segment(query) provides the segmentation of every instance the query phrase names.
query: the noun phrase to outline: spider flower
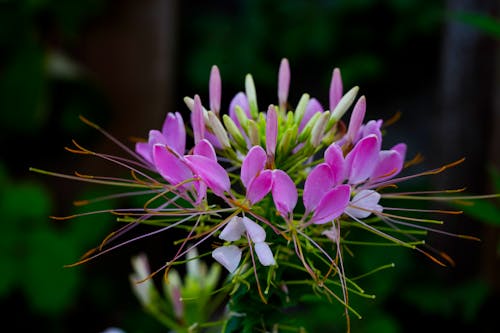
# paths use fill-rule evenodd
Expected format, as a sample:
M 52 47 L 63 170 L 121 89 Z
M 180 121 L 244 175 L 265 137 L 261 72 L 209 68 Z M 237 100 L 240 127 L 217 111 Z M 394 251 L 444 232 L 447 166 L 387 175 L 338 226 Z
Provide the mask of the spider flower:
M 269 103 L 264 111 L 259 110 L 254 82 L 250 73 L 245 78 L 245 89 L 234 96 L 228 106 L 221 105 L 222 83 L 219 70 L 215 65 L 211 68 L 209 83 L 209 107 L 205 109 L 199 95 L 185 98 L 190 128 L 185 128 L 184 117 L 178 112 L 167 114 L 161 130 L 151 130 L 147 140 L 137 143 L 133 150 L 90 121 L 82 119 L 119 145 L 130 157 L 113 156 L 88 150 L 75 142 L 76 148 L 67 148 L 73 152 L 102 158 L 128 170 L 131 176 L 127 178 L 60 174 L 34 169 L 42 173 L 96 183 L 129 187 L 130 191 L 82 202 L 87 204 L 117 197 L 131 197 L 144 198 L 144 205 L 100 211 L 89 211 L 78 216 L 111 213 L 125 224 L 74 265 L 81 264 L 132 242 L 167 232 L 178 236 L 175 253 L 148 278 L 161 271 L 167 276 L 173 265 L 182 263 L 181 258 L 195 249 L 206 249 L 200 256 L 209 255 L 230 273 L 220 292 L 231 290 L 230 297 L 237 291 L 239 296 L 228 303 L 239 310 L 255 306 L 255 302 L 242 303 L 241 294 L 257 295 L 266 304 L 274 293 L 289 298 L 288 289 L 307 285 L 317 294 L 336 299 L 344 305 L 348 323 L 350 313 L 358 314 L 348 303 L 350 293 L 359 293 L 359 288 L 349 277 L 343 266 L 346 244 L 361 244 L 364 240 L 356 240 L 350 230 L 357 228 L 380 237 L 382 242 L 376 245 L 395 244 L 419 251 L 440 264 L 452 262 L 447 256 L 428 247 L 423 240 L 414 237 L 412 231 L 449 233 L 429 228 L 426 224 L 442 222 L 420 215 L 438 213 L 454 214 L 458 212 L 392 207 L 383 203 L 386 198 L 399 199 L 444 200 L 435 193 L 452 193 L 456 191 L 396 192 L 395 185 L 410 179 L 439 173 L 461 162 L 455 162 L 429 171 L 401 176 L 405 168 L 416 161 L 406 161 L 406 143 L 400 143 L 390 148 L 384 148 L 382 130 L 385 125 L 382 119 L 364 121 L 367 114 L 367 101 L 365 95 L 355 100 L 360 87 L 354 86 L 345 93 L 339 68 L 333 69 L 327 111 L 316 98 L 304 92 L 295 107 L 288 100 L 291 77 L 289 60 L 283 58 L 278 73 L 277 104 Z M 128 231 L 142 224 L 158 226 L 155 230 L 127 238 Z M 193 146 L 187 148 L 187 133 L 192 133 Z M 342 119 L 352 106 L 349 122 Z M 417 216 L 409 217 L 397 212 L 412 212 Z M 230 320 L 253 320 L 242 316 Z M 140 294 L 144 300 L 144 292 L 149 286 L 145 285 Z M 452 235 L 464 238 L 475 238 L 462 235 Z

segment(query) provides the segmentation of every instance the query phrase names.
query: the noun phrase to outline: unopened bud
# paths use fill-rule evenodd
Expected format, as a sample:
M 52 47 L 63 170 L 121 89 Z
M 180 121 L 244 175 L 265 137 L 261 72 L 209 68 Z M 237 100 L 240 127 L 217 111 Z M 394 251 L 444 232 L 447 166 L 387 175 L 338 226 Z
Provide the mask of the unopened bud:
M 235 111 L 236 117 L 240 125 L 243 129 L 244 131 L 248 133 L 248 120 L 249 120 L 246 113 L 245 112 L 238 104 L 236 107 L 235 105 Z
M 257 119 L 259 111 L 258 109 L 256 91 L 254 83 L 253 78 L 251 74 L 247 74 L 245 78 L 245 91 L 249 102 L 250 110 L 251 115 L 253 119 Z
M 295 123 L 300 126 L 300 123 L 305 113 L 306 109 L 308 103 L 310 98 L 309 94 L 305 93 L 301 96 L 301 97 L 299 101 L 294 114 L 295 118 Z
M 298 133 L 298 129 L 297 125 L 293 125 L 292 127 L 288 127 L 286 131 L 284 133 L 278 145 L 277 154 L 278 157 L 283 157 L 287 156 L 290 151 L 295 147 L 297 134 Z
M 223 117 L 223 122 L 227 130 L 233 139 L 234 139 L 235 143 L 238 147 L 239 148 L 243 150 L 245 149 L 247 145 L 245 140 L 243 136 L 238 128 L 234 122 L 228 115 L 224 114 Z
M 213 132 L 219 141 L 223 149 L 227 149 L 231 147 L 229 140 L 229 138 L 227 132 L 217 116 L 215 114 L 212 110 L 207 112 L 208 116 L 208 123 L 210 126 Z
M 313 127 L 320 117 L 321 117 L 322 113 L 318 112 L 313 115 L 306 125 L 302 130 L 299 136 L 298 141 L 301 142 L 305 141 L 309 136 Z
M 332 122 L 332 125 L 340 120 L 345 113 L 347 111 L 354 101 L 357 94 L 359 90 L 359 86 L 355 86 L 346 93 L 340 100 L 334 110 L 331 110 L 332 113 L 330 118 L 330 122 Z
M 260 139 L 259 128 L 257 124 L 254 120 L 249 120 L 248 123 L 248 133 L 251 145 L 253 146 L 258 145 L 260 145 Z
M 311 131 L 311 133 L 310 140 L 313 147 L 316 147 L 321 143 L 328 119 L 329 119 L 330 115 L 329 111 L 326 111 L 320 114 L 320 118 L 316 122 Z

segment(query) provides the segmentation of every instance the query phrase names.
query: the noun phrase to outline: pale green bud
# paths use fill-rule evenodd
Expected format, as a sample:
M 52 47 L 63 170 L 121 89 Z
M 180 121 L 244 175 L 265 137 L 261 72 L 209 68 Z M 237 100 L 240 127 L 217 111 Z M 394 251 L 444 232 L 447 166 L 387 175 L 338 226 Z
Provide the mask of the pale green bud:
M 249 120 L 248 123 L 248 133 L 251 145 L 253 146 L 258 145 L 260 145 L 260 139 L 259 128 L 257 124 L 254 120 Z
M 311 131 L 310 141 L 313 147 L 317 147 L 321 142 L 330 114 L 329 111 L 324 111 L 326 112 L 321 113 L 319 118 L 314 125 Z
M 289 111 L 288 110 L 287 115 L 284 128 L 289 128 L 293 126 L 295 122 L 294 119 L 294 115 L 293 111 Z
M 241 150 L 245 150 L 247 145 L 245 140 L 243 136 L 238 128 L 232 119 L 226 114 L 224 114 L 223 117 L 223 122 L 227 130 L 234 140 L 234 142 L 240 149 Z
M 286 158 L 286 157 L 291 150 L 295 147 L 298 130 L 298 126 L 297 125 L 293 125 L 293 126 L 287 128 L 279 142 L 277 150 L 278 152 L 277 154 L 279 158 Z
M 184 102 L 191 112 L 193 112 L 194 106 L 194 99 L 193 99 L 189 97 L 184 97 Z M 203 115 L 205 124 L 208 124 L 209 122 L 207 111 L 202 105 L 202 107 Z
M 299 125 L 305 113 L 306 108 L 310 98 L 309 94 L 305 93 L 301 96 L 301 97 L 296 108 L 294 116 L 295 116 L 295 122 L 298 126 Z
M 183 99 L 186 105 L 189 109 L 192 112 L 194 108 L 194 99 L 191 98 L 186 96 L 187 97 L 183 97 L 185 98 Z
M 222 146 L 223 149 L 227 149 L 231 147 L 229 140 L 229 138 L 227 132 L 217 116 L 215 114 L 212 110 L 207 112 L 208 118 L 208 123 L 210 126 L 213 132 L 219 141 Z
M 250 108 L 250 112 L 253 119 L 256 119 L 258 115 L 259 111 L 257 103 L 257 100 L 256 91 L 252 75 L 251 74 L 247 74 L 245 78 L 245 89 L 246 95 L 248 99 Z
M 359 88 L 360 87 L 356 86 L 351 89 L 341 98 L 339 102 L 335 108 L 332 112 L 329 123 L 329 127 L 334 125 L 333 124 L 339 121 L 352 104 L 354 101 L 359 90 Z
M 299 133 L 298 141 L 301 142 L 305 141 L 308 138 L 313 127 L 320 117 L 321 117 L 322 113 L 318 112 L 311 117 L 311 118 L 306 125 L 302 130 L 300 134 Z
M 160 297 L 157 291 L 152 279 L 148 278 L 151 273 L 149 267 L 148 259 L 145 254 L 139 254 L 139 255 L 132 257 L 131 261 L 134 272 L 129 277 L 133 292 L 136 296 L 142 305 L 146 308 L 152 308 L 157 301 Z
M 182 295 L 182 292 L 184 288 L 179 273 L 175 269 L 171 269 L 168 274 L 168 279 L 163 279 L 164 283 L 163 285 L 166 296 L 170 301 L 174 314 L 177 319 L 182 319 L 184 315 L 184 305 L 181 299 Z
M 240 124 L 240 125 L 247 134 L 248 134 L 248 122 L 249 120 L 246 113 L 245 112 L 241 107 L 237 105 L 235 108 L 235 110 L 236 116 Z

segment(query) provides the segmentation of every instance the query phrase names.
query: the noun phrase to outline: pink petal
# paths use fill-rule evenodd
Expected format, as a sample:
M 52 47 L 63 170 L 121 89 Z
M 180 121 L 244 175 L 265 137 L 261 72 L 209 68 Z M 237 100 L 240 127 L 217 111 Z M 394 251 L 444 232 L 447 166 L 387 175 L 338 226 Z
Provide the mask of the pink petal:
M 369 135 L 358 142 L 351 152 L 348 153 L 345 160 L 345 167 L 349 184 L 358 184 L 369 178 L 375 168 L 378 161 L 378 154 L 380 150 L 380 142 L 375 135 Z
M 405 160 L 407 148 L 407 145 L 403 143 L 399 143 L 391 148 L 391 150 L 397 151 L 402 157 L 403 161 Z
M 190 166 L 196 175 L 217 195 L 223 197 L 223 193 L 230 190 L 230 180 L 228 175 L 225 169 L 219 164 L 215 161 L 211 159 L 204 156 L 196 155 L 189 155 L 185 157 L 186 163 Z
M 313 98 L 311 98 L 308 103 L 303 117 L 300 124 L 299 129 L 299 133 L 306 126 L 308 122 L 314 115 L 315 114 L 319 112 L 324 112 L 323 108 L 317 99 Z
M 194 146 L 193 152 L 195 156 L 196 155 L 204 156 L 212 160 L 217 161 L 217 158 L 215 150 L 211 143 L 206 139 L 204 139 L 200 141 Z
M 361 96 L 354 107 L 350 120 L 347 133 L 347 137 L 349 141 L 354 142 L 357 138 L 360 129 L 365 116 L 366 108 L 366 101 L 365 96 Z
M 270 266 L 275 264 L 276 263 L 273 256 L 272 252 L 268 244 L 264 242 L 258 242 L 260 243 L 255 243 L 254 247 L 259 261 L 263 266 Z
M 266 151 L 268 155 L 273 156 L 275 155 L 276 146 L 277 142 L 278 130 L 278 121 L 275 106 L 270 105 L 267 112 L 266 123 Z
M 156 130 L 150 130 L 149 132 L 148 141 L 149 145 L 150 143 L 151 148 L 157 143 L 170 146 L 168 141 L 164 135 L 160 131 Z
M 221 96 L 221 78 L 220 73 L 218 67 L 214 65 L 211 70 L 209 82 L 209 96 L 210 108 L 214 113 L 218 114 L 220 110 Z
M 241 249 L 234 245 L 230 245 L 228 246 L 223 246 L 216 249 L 212 251 L 212 257 L 223 266 L 232 274 L 237 268 L 241 259 Z
M 156 167 L 161 176 L 174 186 L 188 179 L 193 178 L 193 174 L 187 165 L 177 156 L 176 156 L 163 145 L 161 144 L 155 144 L 153 148 L 153 160 Z
M 334 143 L 329 146 L 326 150 L 324 154 L 324 159 L 326 163 L 330 166 L 335 185 L 340 184 L 345 178 L 345 162 L 342 150 L 338 145 Z
M 342 96 L 343 92 L 342 80 L 341 78 L 340 71 L 337 67 L 333 70 L 329 93 L 329 102 L 330 112 L 334 112 L 333 111 L 338 104 Z
M 322 163 L 317 166 L 311 171 L 307 177 L 304 185 L 303 198 L 304 205 L 307 213 L 314 211 L 317 206 L 322 198 L 335 184 L 333 175 L 330 167 L 327 163 Z
M 296 204 L 298 199 L 298 195 L 296 187 L 294 183 L 287 173 L 276 168 L 273 172 L 273 178 L 272 193 L 274 202 L 277 209 L 280 214 L 285 217 L 292 212 Z
M 195 203 L 197 205 L 199 205 L 204 197 L 206 196 L 207 189 L 207 185 L 204 182 L 200 181 L 195 181 L 194 184 L 197 195 L 197 197 Z
M 135 151 L 147 161 L 153 164 L 155 162 L 153 162 L 151 145 L 149 143 L 145 142 L 137 142 L 135 146 Z
M 195 144 L 202 140 L 205 136 L 205 124 L 203 112 L 203 107 L 199 96 L 195 94 L 194 100 L 193 113 L 192 111 L 191 118 L 193 131 Z
M 272 187 L 273 179 L 271 170 L 264 170 L 256 177 L 251 181 L 247 189 L 246 197 L 250 202 L 253 205 L 263 199 L 270 191 Z
M 313 214 L 311 221 L 316 224 L 322 224 L 330 221 L 336 218 L 342 214 L 347 206 L 349 202 L 350 196 L 350 185 L 340 185 L 327 192 L 321 200 Z
M 362 133 L 362 137 L 365 137 L 371 135 L 376 135 L 380 142 L 382 142 L 382 134 L 380 129 L 382 125 L 383 121 L 381 120 L 371 120 L 363 126 Z
M 168 113 L 163 125 L 162 130 L 162 134 L 164 138 L 166 144 L 168 145 L 178 153 L 183 155 L 185 151 L 186 139 L 186 132 L 183 119 L 180 113 L 176 112 L 177 113 Z
M 243 161 L 240 173 L 241 173 L 241 180 L 246 189 L 252 180 L 264 169 L 266 162 L 267 156 L 265 150 L 260 146 L 253 146 L 248 152 Z
M 401 170 L 403 166 L 403 159 L 400 153 L 394 150 L 387 150 L 379 152 L 378 162 L 370 178 L 373 182 L 377 182 L 388 179 L 392 178 L 398 174 Z
M 371 190 L 362 190 L 355 195 L 351 201 L 351 205 L 346 208 L 345 212 L 350 215 L 356 218 L 365 218 L 372 214 L 371 210 L 372 211 L 382 212 L 382 206 L 378 205 L 381 196 L 378 192 Z
M 285 58 L 283 58 L 280 64 L 278 76 L 278 98 L 280 107 L 285 107 L 287 101 L 289 89 L 290 81 L 290 68 L 288 60 Z
M 226 241 L 235 241 L 239 240 L 245 231 L 246 230 L 241 217 L 237 216 L 234 216 L 228 223 L 224 228 L 221 233 L 220 232 L 219 238 Z
M 216 135 L 208 131 L 205 131 L 204 137 L 209 141 L 212 145 L 213 146 L 219 149 L 223 148 L 222 147 L 222 145 L 219 140 L 216 136 Z
M 235 111 L 236 106 L 240 106 L 243 110 L 249 119 L 250 118 L 251 118 L 250 108 L 247 96 L 242 92 L 237 93 L 230 103 L 229 110 L 229 115 L 238 127 L 242 127 L 241 126 L 237 117 Z
M 266 235 L 265 230 L 258 224 L 250 219 L 246 217 L 242 217 L 242 221 L 247 232 L 250 238 L 254 243 L 261 242 L 265 241 Z

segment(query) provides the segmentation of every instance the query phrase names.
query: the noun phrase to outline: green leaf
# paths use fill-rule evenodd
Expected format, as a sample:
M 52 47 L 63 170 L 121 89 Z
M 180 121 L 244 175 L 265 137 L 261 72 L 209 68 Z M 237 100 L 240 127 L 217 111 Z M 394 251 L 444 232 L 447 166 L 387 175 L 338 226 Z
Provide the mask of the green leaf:
M 500 224 L 500 208 L 498 208 L 498 205 L 491 201 L 483 200 L 476 200 L 467 205 L 463 205 L 453 204 L 462 210 L 467 215 L 481 221 L 492 225 L 499 226 Z
M 62 267 L 64 264 L 70 262 L 75 258 L 78 253 L 71 239 L 51 230 L 39 230 L 28 235 L 27 240 L 27 250 L 28 254 L 23 264 L 24 274 L 20 277 L 26 296 L 30 299 L 30 303 L 36 311 L 50 315 L 55 315 L 62 312 L 72 303 L 77 294 L 80 281 L 80 276 L 77 270 Z
M 480 13 L 466 12 L 457 12 L 452 16 L 457 20 L 474 27 L 478 29 L 482 32 L 494 38 L 500 38 L 500 21 L 494 17 L 484 14 Z

